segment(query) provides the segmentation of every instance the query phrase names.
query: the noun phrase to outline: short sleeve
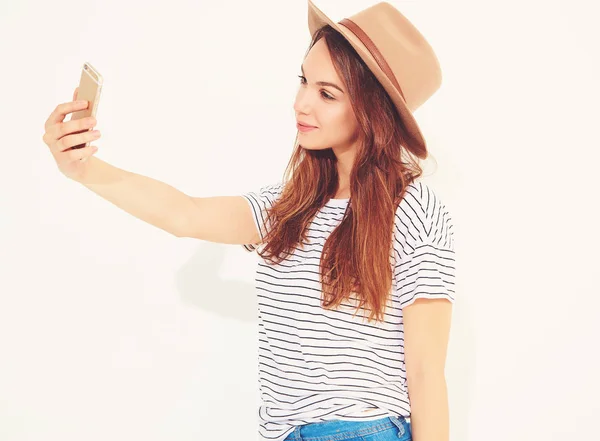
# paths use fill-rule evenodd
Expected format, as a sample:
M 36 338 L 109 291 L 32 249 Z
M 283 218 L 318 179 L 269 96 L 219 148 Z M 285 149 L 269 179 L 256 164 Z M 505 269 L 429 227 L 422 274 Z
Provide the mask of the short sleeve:
M 267 211 L 281 194 L 283 186 L 282 182 L 263 186 L 257 191 L 249 192 L 242 195 L 248 202 L 251 210 L 255 225 L 260 234 L 261 242 L 262 242 L 268 230 L 269 226 L 266 220 Z M 258 244 L 243 244 L 244 249 L 249 252 L 252 252 L 258 248 Z
M 452 303 L 455 303 L 455 266 L 454 227 L 451 213 L 431 188 L 421 182 L 412 186 L 405 199 L 400 204 L 396 213 L 394 243 L 396 260 L 394 270 L 395 292 L 402 308 L 412 304 L 417 298 L 446 299 Z

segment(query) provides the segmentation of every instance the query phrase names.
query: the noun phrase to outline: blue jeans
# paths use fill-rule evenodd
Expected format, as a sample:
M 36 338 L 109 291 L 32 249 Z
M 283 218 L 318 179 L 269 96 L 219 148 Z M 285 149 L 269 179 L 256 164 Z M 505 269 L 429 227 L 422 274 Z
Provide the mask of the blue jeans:
M 296 427 L 294 431 L 290 433 L 284 441 L 412 441 L 410 422 L 403 417 L 398 417 L 394 416 L 370 421 L 350 421 L 334 420 L 308 424 Z

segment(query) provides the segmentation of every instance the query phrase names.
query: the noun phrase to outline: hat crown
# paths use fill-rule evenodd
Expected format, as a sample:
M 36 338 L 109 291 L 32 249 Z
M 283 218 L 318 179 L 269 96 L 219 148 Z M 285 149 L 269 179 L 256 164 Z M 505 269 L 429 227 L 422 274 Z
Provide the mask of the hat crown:
M 430 98 L 441 85 L 441 70 L 439 62 L 431 46 L 417 28 L 402 14 L 388 2 L 381 2 L 348 17 L 366 33 L 377 48 L 389 66 L 402 90 L 405 101 L 410 110 L 414 111 Z

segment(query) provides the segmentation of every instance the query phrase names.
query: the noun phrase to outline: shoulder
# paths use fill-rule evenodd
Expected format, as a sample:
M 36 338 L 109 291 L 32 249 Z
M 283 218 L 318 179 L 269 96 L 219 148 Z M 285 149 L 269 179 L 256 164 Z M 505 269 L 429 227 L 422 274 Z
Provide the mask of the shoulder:
M 263 205 L 271 205 L 281 194 L 284 186 L 282 182 L 277 182 L 273 183 L 267 184 L 255 190 L 245 193 L 243 196 L 250 200 L 254 201 Z
M 283 183 L 281 182 L 274 182 L 276 183 L 271 183 L 264 186 L 259 189 L 259 191 L 261 194 L 277 196 L 282 193 L 283 187 Z
M 405 195 L 397 207 L 395 215 L 395 246 L 401 254 L 411 254 L 417 247 L 427 244 L 453 249 L 454 243 L 452 212 L 432 187 L 419 180 L 407 185 Z

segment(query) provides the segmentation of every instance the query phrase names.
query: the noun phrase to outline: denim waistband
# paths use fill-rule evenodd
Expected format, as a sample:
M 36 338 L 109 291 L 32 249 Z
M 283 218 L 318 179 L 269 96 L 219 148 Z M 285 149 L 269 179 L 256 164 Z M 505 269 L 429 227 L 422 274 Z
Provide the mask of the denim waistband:
M 335 420 L 312 423 L 298 426 L 285 439 L 285 441 L 340 441 L 344 440 L 372 434 L 394 427 L 399 429 L 398 438 L 404 436 L 405 432 L 410 429 L 410 420 L 404 417 L 391 416 L 374 420 L 366 421 L 357 421 Z

